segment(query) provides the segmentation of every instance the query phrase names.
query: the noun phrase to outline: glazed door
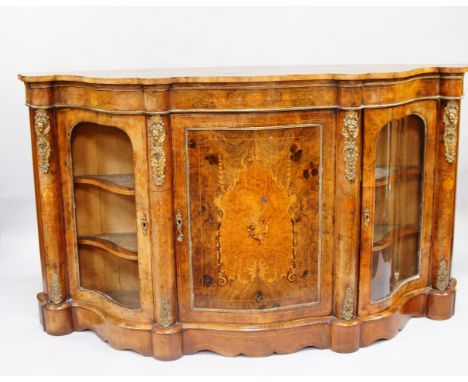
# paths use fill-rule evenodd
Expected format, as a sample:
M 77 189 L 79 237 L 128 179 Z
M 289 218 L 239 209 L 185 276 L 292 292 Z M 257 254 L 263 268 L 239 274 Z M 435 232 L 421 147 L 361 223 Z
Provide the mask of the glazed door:
M 360 290 L 359 306 L 361 314 L 378 312 L 390 306 L 392 301 L 414 289 L 425 287 L 429 282 L 432 209 L 434 177 L 435 138 L 437 119 L 437 101 L 425 101 L 394 108 L 368 110 L 364 111 L 364 141 L 361 233 Z
M 106 309 L 109 314 L 138 322 L 152 322 L 152 283 L 147 271 L 151 266 L 151 255 L 147 181 L 146 131 L 144 118 L 136 117 L 97 115 L 88 111 L 72 112 L 62 110 L 58 115 L 61 144 L 62 170 L 65 203 L 64 214 L 69 229 L 66 230 L 70 291 L 71 296 L 77 305 L 98 304 Z
M 333 113 L 324 113 L 321 120 L 302 125 L 223 127 L 173 127 L 174 135 L 173 141 L 174 149 L 184 154 L 175 160 L 175 202 L 177 221 L 177 237 L 178 283 L 181 319 L 186 322 L 201 320 L 213 311 L 219 314 L 209 316 L 210 320 L 230 322 L 264 322 L 282 317 L 299 317 L 306 314 L 328 315 L 331 310 L 332 223 L 334 172 Z

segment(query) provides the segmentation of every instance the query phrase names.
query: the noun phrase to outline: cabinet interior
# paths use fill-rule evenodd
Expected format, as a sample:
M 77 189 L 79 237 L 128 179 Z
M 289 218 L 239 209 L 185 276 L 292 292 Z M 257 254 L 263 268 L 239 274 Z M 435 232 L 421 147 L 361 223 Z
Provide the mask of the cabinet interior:
M 404 118 L 388 122 L 379 132 L 376 144 L 375 173 L 375 183 L 374 194 L 375 199 L 374 212 L 371 298 L 375 301 L 387 297 L 403 283 L 407 280 L 419 274 L 420 254 L 420 238 L 423 195 L 423 169 L 425 138 L 425 129 L 424 122 L 417 116 L 411 115 Z

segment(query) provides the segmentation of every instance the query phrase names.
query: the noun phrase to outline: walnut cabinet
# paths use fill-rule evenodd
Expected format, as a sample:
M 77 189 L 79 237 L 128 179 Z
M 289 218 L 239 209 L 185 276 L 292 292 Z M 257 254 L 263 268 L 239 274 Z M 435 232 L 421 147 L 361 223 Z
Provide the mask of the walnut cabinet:
M 350 67 L 234 68 L 41 75 L 19 75 L 26 87 L 26 101 L 30 114 L 43 287 L 38 296 L 42 323 L 47 334 L 60 335 L 91 329 L 115 348 L 132 350 L 166 360 L 207 349 L 225 355 L 247 354 L 253 356 L 292 352 L 308 346 L 349 353 L 380 339 L 392 338 L 412 316 L 444 320 L 453 315 L 456 283 L 451 274 L 459 117 L 465 67 Z

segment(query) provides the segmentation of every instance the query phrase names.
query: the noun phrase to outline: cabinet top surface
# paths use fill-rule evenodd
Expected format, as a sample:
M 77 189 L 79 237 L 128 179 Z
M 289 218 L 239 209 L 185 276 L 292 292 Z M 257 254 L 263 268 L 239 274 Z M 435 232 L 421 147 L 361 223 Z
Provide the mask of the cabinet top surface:
M 468 65 L 371 65 L 367 66 L 361 65 L 345 65 L 341 66 L 263 66 L 241 67 L 193 68 L 182 68 L 106 71 L 38 73 L 34 74 L 19 74 L 19 79 L 26 83 L 64 81 L 104 84 L 139 84 L 143 85 L 181 83 L 204 83 L 279 81 L 335 80 L 365 80 L 402 78 L 425 74 L 460 74 L 468 71 Z

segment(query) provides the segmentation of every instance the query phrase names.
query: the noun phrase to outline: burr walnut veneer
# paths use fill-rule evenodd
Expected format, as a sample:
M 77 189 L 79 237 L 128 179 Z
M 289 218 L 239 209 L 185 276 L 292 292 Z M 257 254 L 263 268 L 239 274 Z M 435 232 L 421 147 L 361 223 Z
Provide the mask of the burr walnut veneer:
M 56 336 L 89 329 L 118 349 L 130 349 L 165 360 L 204 350 L 230 355 L 243 354 L 254 356 L 292 352 L 308 346 L 349 353 L 380 339 L 392 338 L 412 316 L 445 320 L 453 315 L 456 281 L 450 277 L 460 105 L 465 67 L 383 67 L 361 68 L 280 67 L 272 68 L 183 69 L 154 71 L 20 76 L 26 87 L 26 100 L 30 115 L 44 293 L 38 295 L 42 323 L 46 332 Z

